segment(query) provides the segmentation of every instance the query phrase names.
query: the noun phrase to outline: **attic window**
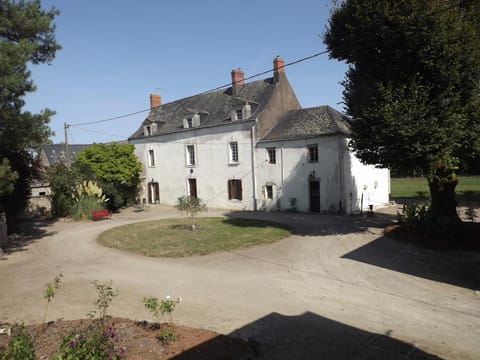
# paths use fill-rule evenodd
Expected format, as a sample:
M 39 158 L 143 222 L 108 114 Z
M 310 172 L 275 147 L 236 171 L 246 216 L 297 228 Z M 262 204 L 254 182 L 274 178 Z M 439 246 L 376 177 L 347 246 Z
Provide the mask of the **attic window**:
M 236 120 L 242 120 L 243 118 L 243 113 L 242 109 L 237 109 L 236 111 L 235 109 Z
M 233 109 L 231 112 L 231 121 L 240 120 L 248 119 L 251 115 L 251 106 L 249 103 L 245 103 L 245 105 L 240 108 Z
M 148 125 L 146 126 L 145 126 L 144 130 L 144 134 L 145 136 L 149 136 L 152 135 L 151 127 L 152 126 Z
M 185 128 L 189 128 L 196 127 L 200 126 L 200 115 L 198 114 L 194 114 L 192 117 L 186 118 L 183 119 L 183 127 Z

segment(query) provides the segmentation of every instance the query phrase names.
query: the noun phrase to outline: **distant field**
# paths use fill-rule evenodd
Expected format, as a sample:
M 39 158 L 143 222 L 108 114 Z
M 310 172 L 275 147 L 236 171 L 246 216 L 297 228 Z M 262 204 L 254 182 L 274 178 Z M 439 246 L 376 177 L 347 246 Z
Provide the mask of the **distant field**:
M 417 191 L 424 191 L 429 192 L 427 181 L 425 178 L 391 178 L 391 196 L 394 198 L 413 198 L 418 197 Z M 480 176 L 460 176 L 458 184 L 456 188 L 456 192 L 460 200 L 463 196 L 465 191 L 471 191 L 475 192 L 475 200 L 480 200 Z

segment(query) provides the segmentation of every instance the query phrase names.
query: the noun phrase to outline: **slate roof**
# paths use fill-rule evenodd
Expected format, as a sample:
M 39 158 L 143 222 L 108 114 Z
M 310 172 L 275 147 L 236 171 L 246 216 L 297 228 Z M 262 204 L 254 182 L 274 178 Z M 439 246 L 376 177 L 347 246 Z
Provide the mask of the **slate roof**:
M 242 106 L 247 102 L 251 105 L 251 116 L 247 119 L 235 121 L 235 123 L 242 121 L 248 121 L 255 118 L 258 113 L 267 102 L 271 95 L 274 87 L 273 78 L 269 78 L 244 84 L 241 88 L 236 96 L 232 96 L 232 89 L 230 88 L 199 94 L 164 104 L 159 107 L 152 110 L 142 124 L 137 130 L 128 140 L 135 139 L 145 138 L 144 131 L 144 125 L 156 123 L 157 127 L 156 131 L 151 134 L 153 136 L 175 132 L 192 130 L 191 128 L 183 129 L 183 119 L 190 117 L 195 114 L 200 114 L 200 126 L 195 128 L 200 128 L 226 124 L 230 122 L 231 111 Z
M 56 163 L 63 162 L 65 161 L 65 144 L 47 144 L 42 146 L 43 151 L 44 151 L 48 161 L 48 164 L 44 164 L 50 166 Z M 75 160 L 77 153 L 92 144 L 73 144 L 68 146 L 71 154 L 71 161 Z
M 319 106 L 310 108 L 288 111 L 268 133 L 260 141 L 291 140 L 296 139 L 341 134 L 349 134 L 348 118 L 338 111 L 329 106 Z

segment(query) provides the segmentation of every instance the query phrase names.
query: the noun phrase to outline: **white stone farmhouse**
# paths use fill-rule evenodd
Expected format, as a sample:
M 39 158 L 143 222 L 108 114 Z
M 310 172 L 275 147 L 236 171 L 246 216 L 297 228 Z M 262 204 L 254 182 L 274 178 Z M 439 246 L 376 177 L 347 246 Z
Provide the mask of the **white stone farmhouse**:
M 162 105 L 158 94 L 150 94 L 150 112 L 137 131 L 129 138 L 129 142 L 135 145 L 135 153 L 143 165 L 143 183 L 140 198 L 142 202 L 174 204 L 181 195 L 199 196 L 211 207 L 241 210 L 253 210 L 280 211 L 292 209 L 308 212 L 354 212 L 371 206 L 376 207 L 389 203 L 389 171 L 362 164 L 348 148 L 348 119 L 333 108 L 326 106 L 302 109 L 286 77 L 283 60 L 277 56 L 273 62 L 273 77 L 246 83 L 242 70 L 232 70 L 232 86 L 228 88 L 199 94 Z

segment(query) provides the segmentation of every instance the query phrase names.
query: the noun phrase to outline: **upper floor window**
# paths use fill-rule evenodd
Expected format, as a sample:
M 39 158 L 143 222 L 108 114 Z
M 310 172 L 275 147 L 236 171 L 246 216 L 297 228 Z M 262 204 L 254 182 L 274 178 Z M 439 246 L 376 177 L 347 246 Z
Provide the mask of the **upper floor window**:
M 238 143 L 239 142 L 230 142 L 229 145 L 229 162 L 232 163 L 237 163 L 239 162 Z
M 150 125 L 146 125 L 148 126 L 145 126 L 144 133 L 144 135 L 149 136 L 152 134 L 151 126 Z
M 318 144 L 308 145 L 308 158 L 309 162 L 318 162 L 319 158 L 318 157 Z
M 155 153 L 153 149 L 149 149 L 148 154 L 148 163 L 149 167 L 154 167 L 155 165 Z
M 228 196 L 229 200 L 242 200 L 242 181 L 237 179 L 231 179 L 233 180 L 228 180 Z
M 276 164 L 276 148 L 267 148 L 268 162 L 268 163 L 272 164 Z
M 192 166 L 196 164 L 195 155 L 195 146 L 193 145 L 187 145 L 186 148 L 187 164 L 188 166 Z

